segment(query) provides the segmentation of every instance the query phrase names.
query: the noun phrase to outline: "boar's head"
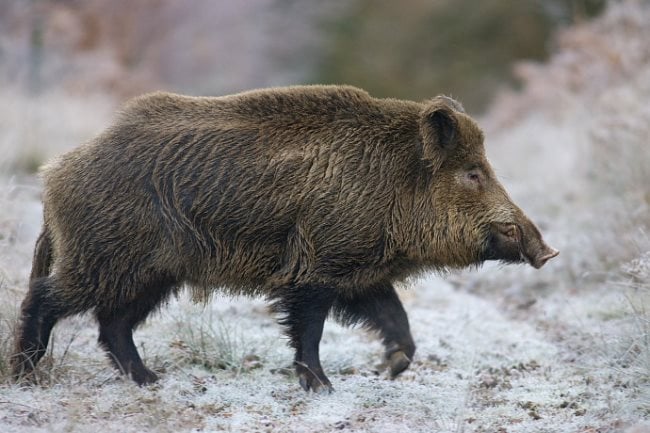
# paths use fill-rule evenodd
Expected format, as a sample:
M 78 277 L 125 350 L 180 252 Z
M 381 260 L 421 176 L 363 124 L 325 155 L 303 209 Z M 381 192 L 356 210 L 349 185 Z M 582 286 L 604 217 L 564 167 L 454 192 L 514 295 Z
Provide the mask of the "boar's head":
M 482 263 L 486 260 L 499 260 L 509 263 L 527 262 L 538 269 L 560 253 L 545 243 L 538 229 L 513 201 L 497 178 L 485 154 L 483 133 L 475 122 L 466 114 L 459 103 L 448 97 L 437 97 L 425 104 L 420 114 L 420 135 L 422 146 L 422 157 L 428 166 L 431 176 L 423 193 L 427 196 L 429 210 L 424 220 L 425 231 L 421 234 L 433 248 L 427 252 L 428 261 L 439 267 L 459 267 Z

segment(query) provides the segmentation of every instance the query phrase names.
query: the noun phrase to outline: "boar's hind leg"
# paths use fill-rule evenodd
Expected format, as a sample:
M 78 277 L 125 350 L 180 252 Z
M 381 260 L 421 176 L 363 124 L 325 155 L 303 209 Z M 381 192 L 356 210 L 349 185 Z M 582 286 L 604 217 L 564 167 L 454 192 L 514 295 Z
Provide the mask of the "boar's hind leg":
M 30 289 L 21 306 L 21 320 L 17 331 L 15 343 L 15 353 L 11 360 L 13 374 L 16 379 L 31 372 L 41 358 L 45 354 L 52 329 L 57 321 L 70 313 L 69 309 L 55 299 L 55 282 L 53 276 L 43 278 L 33 278 L 30 282 Z
M 99 324 L 99 343 L 107 352 L 115 367 L 123 373 L 129 375 L 137 384 L 142 385 L 153 383 L 157 380 L 157 375 L 146 367 L 139 355 L 133 340 L 133 330 L 144 321 L 151 311 L 167 298 L 174 288 L 173 284 L 166 283 L 156 286 L 150 290 L 145 290 L 136 299 L 125 305 L 97 310 L 96 314 Z
M 415 346 L 410 331 L 407 315 L 391 283 L 363 290 L 358 295 L 346 296 L 339 296 L 336 300 L 334 306 L 334 313 L 343 324 L 349 325 L 360 323 L 369 328 L 379 332 L 386 348 L 385 356 L 390 370 L 391 377 L 394 378 L 408 367 L 415 351 Z
M 324 392 L 331 392 L 333 389 L 321 366 L 319 356 L 319 345 L 323 330 L 324 322 L 331 308 L 335 295 L 333 289 L 326 287 L 310 285 L 292 287 L 283 291 L 275 305 L 275 309 L 286 316 L 279 322 L 288 328 L 291 345 L 295 350 L 295 365 L 300 384 L 305 391 Z

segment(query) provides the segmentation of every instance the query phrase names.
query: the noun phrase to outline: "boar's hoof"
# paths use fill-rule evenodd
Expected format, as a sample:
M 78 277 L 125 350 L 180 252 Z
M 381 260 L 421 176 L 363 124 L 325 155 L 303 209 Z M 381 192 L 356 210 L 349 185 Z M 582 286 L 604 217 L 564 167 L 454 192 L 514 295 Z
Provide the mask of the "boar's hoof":
M 132 378 L 138 385 L 142 386 L 152 384 L 158 380 L 158 376 L 154 372 L 147 368 L 143 368 L 141 369 L 134 369 L 131 373 Z
M 328 394 L 333 392 L 334 390 L 331 384 L 328 380 L 323 381 L 310 374 L 301 374 L 299 377 L 299 382 L 302 388 L 306 391 L 312 391 L 318 394 Z
M 407 369 L 411 362 L 411 360 L 403 351 L 399 350 L 399 351 L 394 352 L 388 356 L 387 363 L 390 370 L 390 375 L 392 379 L 396 378 L 402 372 Z
M 306 368 L 302 368 L 298 365 L 297 371 L 299 383 L 304 390 L 308 392 L 311 390 L 315 393 L 322 394 L 328 394 L 334 391 L 334 390 L 329 380 L 322 373 L 319 378 L 318 375 Z

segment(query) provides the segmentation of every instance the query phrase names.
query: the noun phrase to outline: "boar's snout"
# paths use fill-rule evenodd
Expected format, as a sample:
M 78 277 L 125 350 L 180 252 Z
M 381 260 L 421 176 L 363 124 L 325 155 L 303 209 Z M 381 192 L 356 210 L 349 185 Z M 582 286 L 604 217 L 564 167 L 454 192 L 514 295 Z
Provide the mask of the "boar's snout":
M 547 261 L 559 255 L 559 251 L 554 248 L 549 246 L 542 242 L 542 248 L 537 256 L 530 261 L 531 265 L 537 269 L 541 268 Z
M 541 268 L 547 261 L 557 256 L 560 252 L 546 244 L 536 226 L 526 218 L 521 224 L 509 223 L 495 223 L 491 224 L 488 239 L 486 254 L 486 260 L 500 260 L 505 262 L 516 263 L 527 262 L 537 269 Z

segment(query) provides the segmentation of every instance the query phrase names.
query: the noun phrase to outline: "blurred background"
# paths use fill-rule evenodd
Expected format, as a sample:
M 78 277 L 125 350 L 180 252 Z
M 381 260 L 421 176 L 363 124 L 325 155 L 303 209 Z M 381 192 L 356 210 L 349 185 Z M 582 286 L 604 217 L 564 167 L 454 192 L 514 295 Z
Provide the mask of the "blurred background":
M 606 0 L 408 0 L 397 2 L 386 0 L 311 0 L 189 1 L 157 0 L 0 0 L 0 89 L 7 113 L 3 122 L 17 134 L 0 135 L 0 150 L 6 150 L 0 167 L 32 172 L 46 159 L 61 151 L 57 141 L 71 140 L 63 148 L 75 145 L 85 125 L 97 132 L 112 109 L 131 96 L 157 89 L 195 95 L 221 95 L 253 88 L 308 83 L 344 83 L 362 87 L 375 96 L 422 100 L 443 93 L 460 99 L 471 114 L 482 114 L 498 93 L 523 85 L 513 66 L 521 62 L 543 62 L 557 49 L 559 30 L 593 19 L 605 10 Z M 50 128 L 46 141 L 33 130 L 33 125 L 50 122 L 48 103 L 54 104 L 61 117 L 54 122 L 66 128 Z M 85 107 L 92 99 L 95 113 L 86 113 Z M 87 118 L 77 120 L 75 110 Z M 21 141 L 16 153 L 16 139 Z
M 79 94 L 106 93 L 120 98 L 156 89 L 166 89 L 189 94 L 216 95 L 252 88 L 301 83 L 346 83 L 363 87 L 376 96 L 421 99 L 443 92 L 460 98 L 473 113 L 481 112 L 499 89 L 515 84 L 511 65 L 520 60 L 544 61 L 554 48 L 553 36 L 559 29 L 598 15 L 604 8 L 605 0 L 408 0 L 397 2 L 386 0 L 302 0 L 203 1 L 143 0 L 136 2 L 125 0 L 3 0 L 0 21 L 0 76 L 3 85 L 17 86 L 34 94 L 57 88 Z

